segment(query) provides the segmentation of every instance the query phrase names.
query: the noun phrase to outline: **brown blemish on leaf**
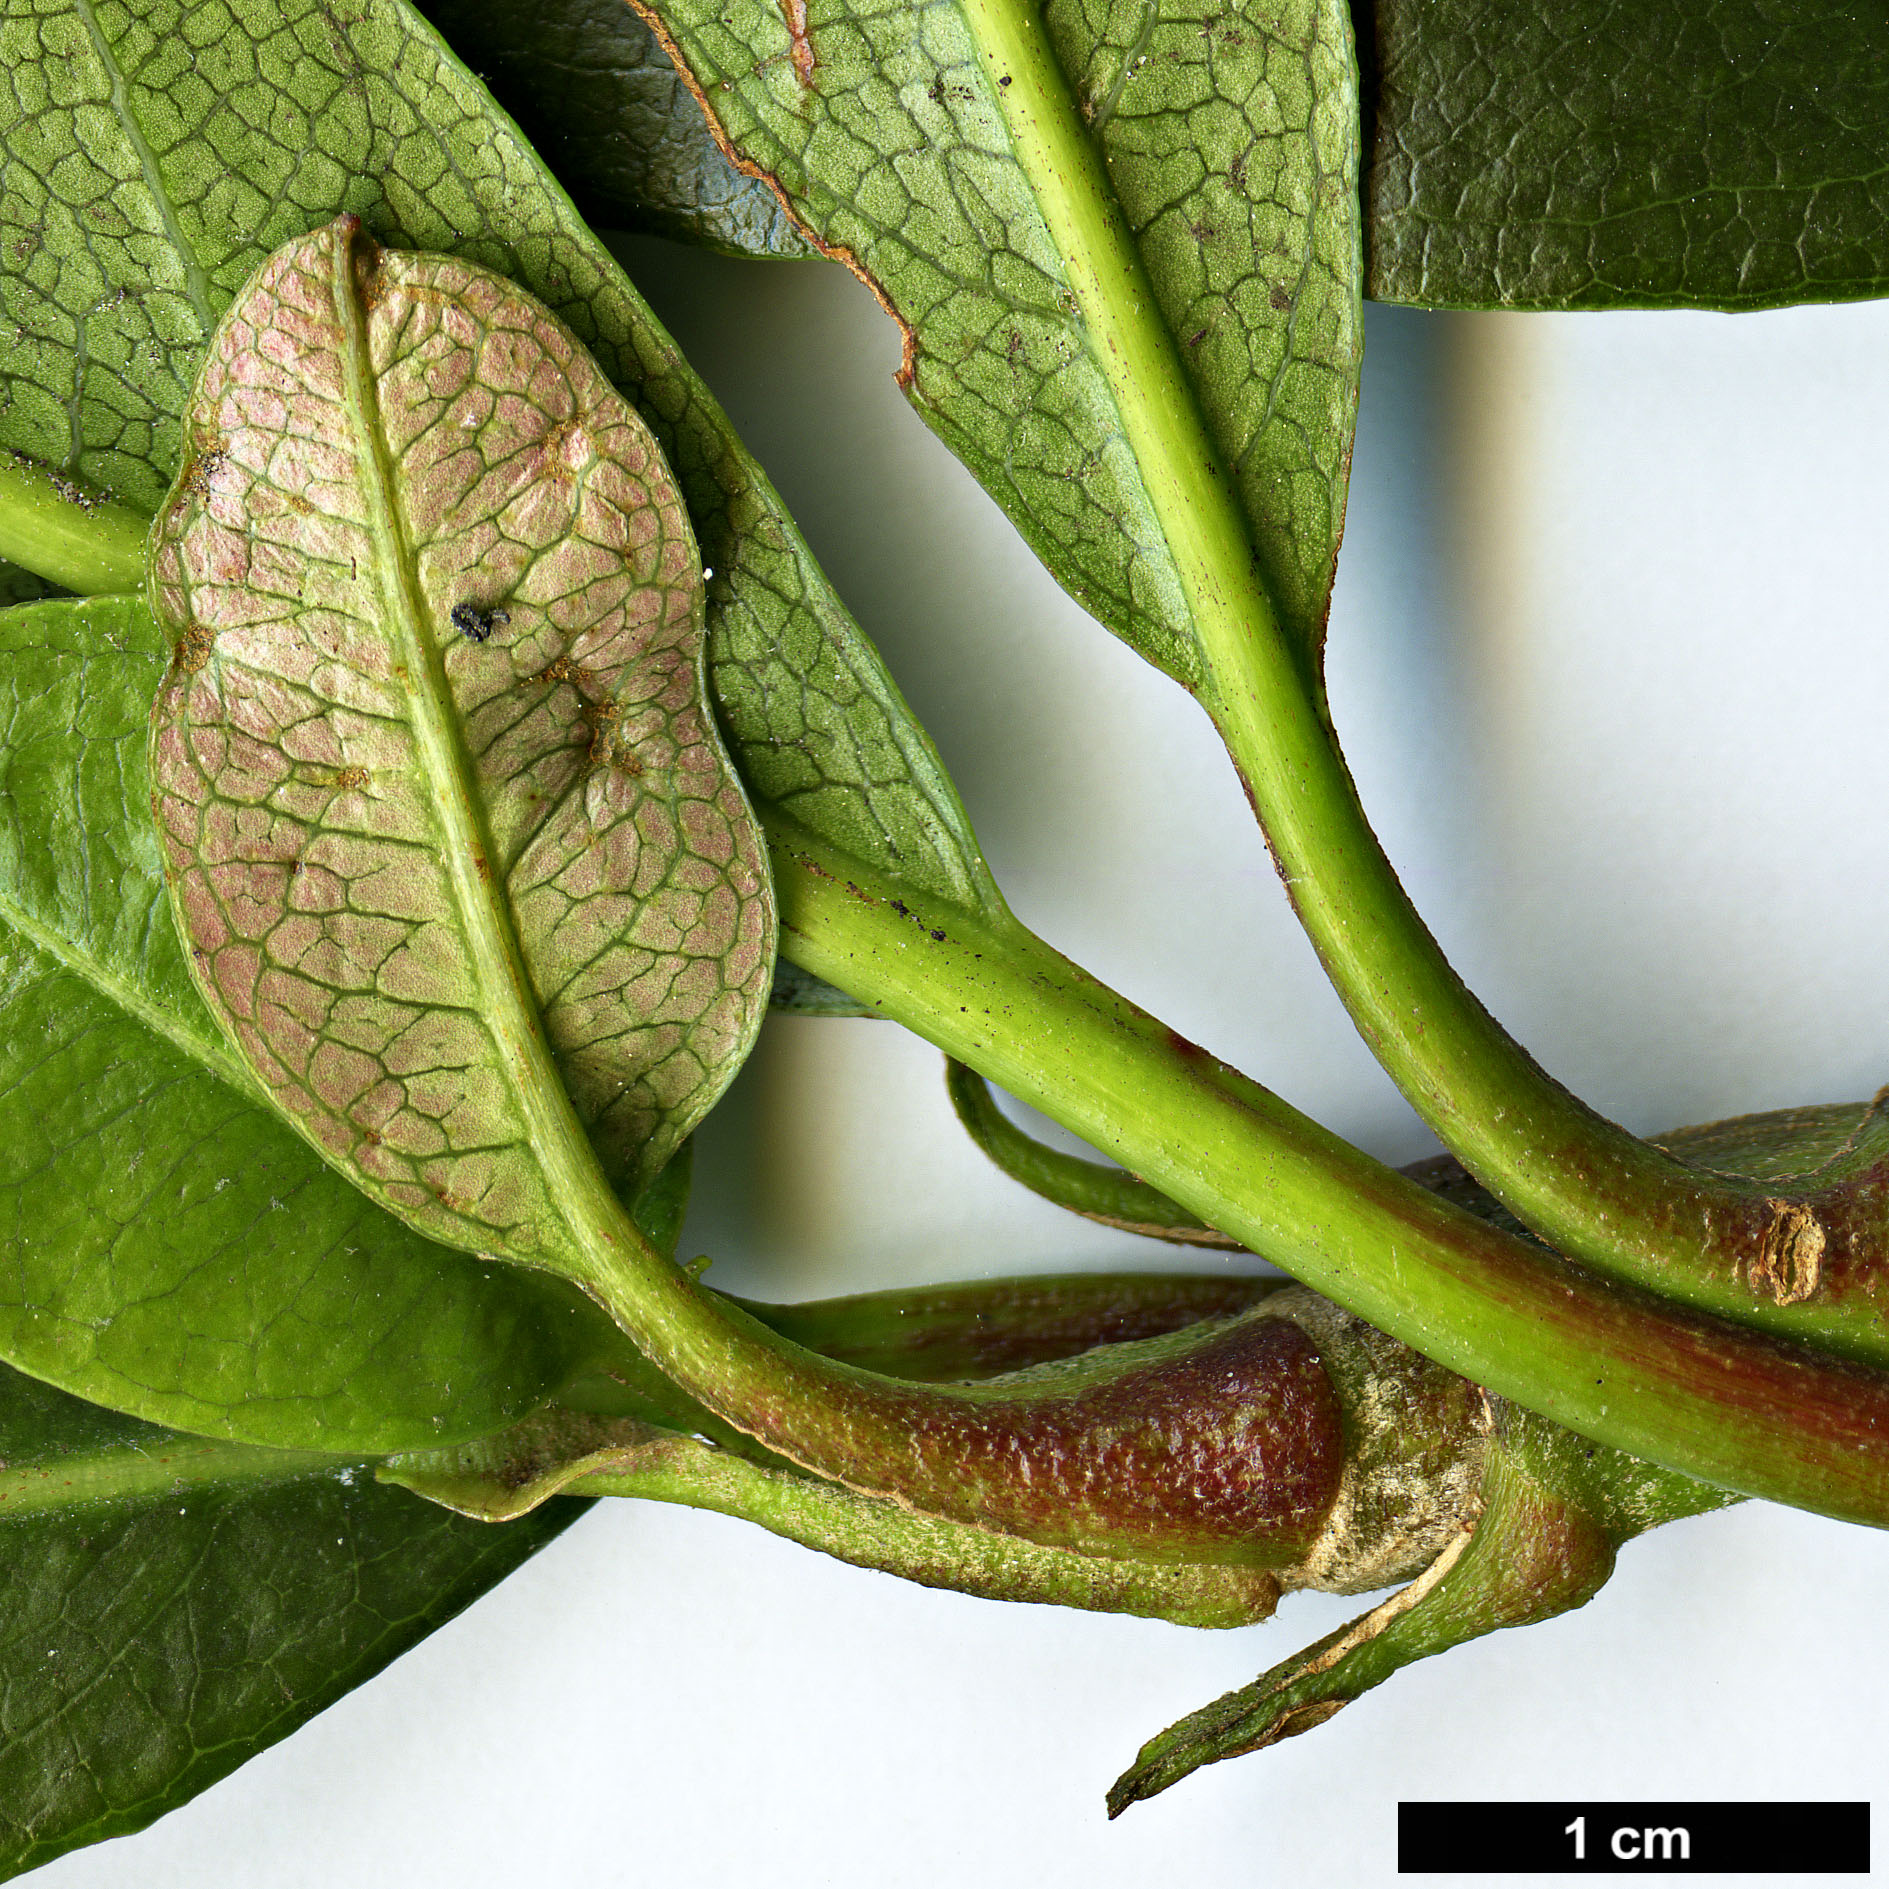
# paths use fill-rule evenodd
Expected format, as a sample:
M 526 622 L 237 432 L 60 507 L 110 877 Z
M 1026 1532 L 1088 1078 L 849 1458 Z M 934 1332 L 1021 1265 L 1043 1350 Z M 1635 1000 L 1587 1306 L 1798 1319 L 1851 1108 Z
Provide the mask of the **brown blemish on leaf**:
M 841 263 L 862 282 L 889 317 L 897 324 L 901 335 L 901 364 L 895 376 L 898 385 L 908 392 L 914 384 L 917 358 L 917 340 L 914 330 L 897 309 L 886 290 L 848 247 L 829 242 L 805 220 L 778 179 L 737 147 L 721 123 L 708 89 L 697 79 L 682 48 L 648 0 L 629 0 L 629 4 L 653 33 L 698 104 L 718 148 L 739 173 L 759 181 L 776 195 L 791 223 L 824 258 Z
M 803 88 L 811 88 L 818 60 L 808 35 L 808 12 L 806 0 L 781 0 L 783 18 L 789 34 L 791 59 L 797 76 Z
M 551 426 L 538 444 L 538 461 L 540 469 L 545 476 L 568 483 L 574 480 L 580 466 L 588 463 L 592 455 L 582 427 L 576 420 L 566 419 Z M 578 449 L 574 454 L 571 450 L 574 444 Z
M 337 789 L 349 789 L 366 785 L 370 778 L 370 773 L 367 768 L 360 766 L 347 766 L 336 770 L 332 778 L 332 786 Z
M 1765 1200 L 1772 1215 L 1760 1242 L 1759 1251 L 1747 1268 L 1747 1281 L 1753 1291 L 1763 1293 L 1779 1306 L 1803 1302 L 1814 1295 L 1819 1285 L 1827 1236 L 1811 1208 L 1776 1198 Z
M 196 674 L 207 665 L 213 646 L 213 638 L 210 632 L 201 625 L 193 622 L 184 631 L 174 647 L 174 659 L 177 669 L 188 674 Z
M 603 701 L 589 704 L 587 718 L 591 736 L 587 759 L 591 769 L 601 768 L 612 760 L 612 725 L 621 718 L 621 709 L 615 702 Z
M 387 289 L 381 266 L 382 251 L 377 243 L 361 234 L 359 218 L 350 214 L 336 221 L 343 241 L 351 245 L 353 272 L 356 291 L 363 313 L 372 313 L 386 297 Z
M 227 462 L 227 450 L 221 442 L 200 454 L 195 455 L 188 461 L 179 476 L 179 488 L 197 498 L 207 497 L 214 488 L 214 481 Z

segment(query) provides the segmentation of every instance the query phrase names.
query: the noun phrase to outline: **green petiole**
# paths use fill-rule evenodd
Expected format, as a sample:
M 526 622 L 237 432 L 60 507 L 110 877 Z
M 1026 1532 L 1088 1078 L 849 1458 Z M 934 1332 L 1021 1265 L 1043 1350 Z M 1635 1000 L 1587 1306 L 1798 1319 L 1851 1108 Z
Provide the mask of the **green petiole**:
M 1559 1250 L 1595 1270 L 1705 1311 L 1870 1362 L 1889 1362 L 1873 1142 L 1839 1174 L 1807 1176 L 1782 1193 L 1691 1167 L 1601 1117 L 1549 1078 L 1461 982 L 1411 904 L 1368 824 L 1336 744 L 1313 659 L 1289 636 L 1260 571 L 1230 471 L 1210 438 L 1121 203 L 1036 11 L 1001 0 L 973 0 L 964 10 L 989 71 L 1014 160 L 1046 217 L 1177 576 L 1195 638 L 1192 672 L 1173 665 L 1210 714 L 1241 773 L 1296 911 L 1367 1044 L 1436 1134 L 1513 1212 Z
M 136 591 L 144 582 L 144 543 L 148 519 L 23 454 L 0 451 L 0 560 L 20 564 L 51 582 L 84 595 Z

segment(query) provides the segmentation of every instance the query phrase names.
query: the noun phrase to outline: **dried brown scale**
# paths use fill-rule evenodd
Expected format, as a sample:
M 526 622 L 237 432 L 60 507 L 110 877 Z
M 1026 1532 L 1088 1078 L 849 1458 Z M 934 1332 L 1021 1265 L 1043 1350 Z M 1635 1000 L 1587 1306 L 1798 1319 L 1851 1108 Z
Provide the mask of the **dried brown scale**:
M 1699 1173 L 1699 1193 L 1650 1203 L 1627 1181 L 1610 1184 L 1580 1151 L 1566 1147 L 1546 1150 L 1543 1163 L 1569 1171 L 1586 1194 L 1615 1210 L 1623 1223 L 1635 1223 L 1697 1257 L 1663 1268 L 1671 1290 L 1683 1298 L 1701 1274 L 1733 1281 L 1754 1310 L 1770 1311 L 1813 1302 L 1821 1307 L 1889 1308 L 1889 1271 L 1885 1271 L 1885 1230 L 1889 1228 L 1889 1164 L 1878 1162 L 1828 1181 L 1820 1177 L 1843 1164 L 1845 1149 L 1819 1169 L 1765 1185 L 1695 1162 L 1689 1136 L 1669 1136 L 1674 1151 Z M 1873 1119 L 1873 1107 L 1863 1111 L 1856 1142 Z M 1736 1302 L 1723 1308 L 1728 1316 L 1743 1315 Z
M 1293 1287 L 1269 1303 L 1275 1315 L 1292 1319 L 1316 1339 L 1343 1415 L 1345 1450 L 1340 1486 L 1320 1537 L 1288 1578 L 1288 1583 L 1339 1593 L 1368 1591 L 1414 1575 L 1431 1564 L 1478 1511 L 1480 1485 L 1497 1406 L 1481 1388 L 1432 1362 L 1314 1293 Z

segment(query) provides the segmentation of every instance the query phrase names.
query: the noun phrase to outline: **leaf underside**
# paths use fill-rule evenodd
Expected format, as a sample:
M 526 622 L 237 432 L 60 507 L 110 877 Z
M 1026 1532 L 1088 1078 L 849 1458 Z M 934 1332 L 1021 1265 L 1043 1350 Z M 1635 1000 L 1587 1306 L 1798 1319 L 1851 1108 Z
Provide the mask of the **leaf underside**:
M 661 0 L 653 8 L 729 146 L 775 181 L 812 233 L 869 279 L 908 331 L 908 390 L 918 410 L 987 487 L 1067 589 L 1107 626 L 1186 685 L 1201 686 L 1204 670 L 1179 575 L 1092 326 L 1078 308 L 1077 259 L 1059 252 L 1047 193 L 1084 191 L 1080 180 L 1030 175 L 1007 128 L 1004 74 L 969 5 L 842 15 L 783 7 L 766 0 Z M 1067 91 L 1055 109 L 1085 124 L 1160 305 L 1169 347 L 1242 508 L 1273 600 L 1302 649 L 1318 647 L 1342 524 L 1359 351 L 1357 125 L 1348 11 L 1339 0 L 1299 0 L 1279 10 L 1191 3 L 1157 10 L 1142 0 L 1053 0 L 1043 18 Z
M 582 1512 L 581 1502 L 558 1501 L 502 1529 L 467 1521 L 373 1481 L 370 1470 L 207 1444 L 103 1411 L 0 1367 L 0 1803 L 0 1876 L 10 1877 L 81 1845 L 137 1830 L 202 1790 L 360 1684 L 530 1558 Z
M 511 122 L 403 0 L 361 0 L 342 11 L 311 0 L 150 0 L 134 12 L 98 11 L 78 0 L 38 0 L 33 12 L 0 17 L 0 188 L 21 238 L 0 248 L 0 447 L 23 451 L 152 512 L 181 465 L 183 410 L 214 321 L 271 250 L 348 210 L 385 245 L 465 256 L 525 287 L 560 317 L 647 421 L 679 481 L 707 567 L 710 677 L 725 735 L 750 792 L 871 866 L 975 910 L 1002 910 L 951 783 L 876 656 L 840 605 L 778 498 L 712 399 Z
M 978 912 L 1003 910 L 951 784 L 870 646 L 845 614 L 771 488 L 633 289 L 487 95 L 400 0 L 367 0 L 340 15 L 310 0 L 246 0 L 235 35 L 218 0 L 96 13 L 72 0 L 0 18 L 0 171 L 22 238 L 0 247 L 0 448 L 23 450 L 153 510 L 181 464 L 183 404 L 214 320 L 272 247 L 352 209 L 380 239 L 474 256 L 550 303 L 650 423 L 680 481 L 712 580 L 709 590 L 710 671 L 724 730 L 751 792 L 873 868 Z M 226 1082 L 213 1084 L 224 1163 L 193 1133 L 173 1184 L 190 1210 L 171 1235 L 160 1213 L 100 1215 L 80 1248 L 114 1261 L 72 1268 L 52 1243 L 19 1249 L 0 1353 L 85 1396 L 191 1429 L 298 1447 L 401 1449 L 494 1428 L 532 1408 L 607 1337 L 589 1305 L 556 1285 L 436 1249 L 372 1210 L 254 1107 L 239 1136 Z M 145 805 L 141 720 L 162 664 L 144 611 L 101 601 L 39 624 L 15 649 L 14 729 L 40 685 L 20 664 L 39 640 L 70 681 L 48 685 L 55 712 L 9 755 L 13 782 L 30 757 L 45 785 L 13 801 L 58 813 L 62 769 L 112 792 L 85 830 L 136 835 L 123 809 Z M 149 914 L 159 896 L 155 847 L 113 857 L 94 838 L 88 858 L 110 860 L 131 917 L 86 915 L 100 882 L 54 890 L 42 913 L 62 964 L 99 929 L 150 943 L 117 964 L 132 981 L 166 954 Z M 20 828 L 14 860 L 60 868 L 79 857 L 76 838 L 42 822 Z M 118 1065 L 136 1092 L 178 1093 L 149 1031 L 138 1034 Z M 63 689 L 103 711 L 98 753 L 56 746 Z M 186 1001 L 193 1047 L 218 1036 L 171 945 L 161 1004 Z M 120 1164 L 162 1113 L 107 1117 Z M 18 1212 L 74 1211 L 50 1167 Z M 136 682 L 85 665 L 102 644 L 139 670 Z M 100 625 L 85 613 L 123 608 L 125 623 Z M 198 1201 L 230 1208 L 212 1224 Z
M 145 758 L 150 704 L 163 674 L 165 646 L 141 599 L 104 598 L 28 605 L 0 612 L 0 1251 L 0 1355 L 91 1400 L 194 1431 L 283 1447 L 376 1452 L 480 1433 L 533 1409 L 609 1340 L 601 1314 L 560 1283 L 481 1263 L 418 1238 L 335 1174 L 263 1104 L 194 989 L 170 913 L 149 805 Z
M 418 8 L 466 64 L 482 76 L 595 226 L 649 231 L 741 256 L 793 259 L 815 254 L 766 183 L 738 172 L 709 136 L 698 107 L 655 37 L 623 0 L 419 0 Z
M 190 412 L 190 456 L 152 535 L 153 599 L 177 652 L 152 720 L 152 780 L 177 912 L 202 989 L 272 1096 L 329 1157 L 423 1233 L 471 1248 L 542 1257 L 558 1212 L 530 1150 L 522 1083 L 560 1078 L 609 1176 L 636 1192 L 653 1180 L 744 1059 L 764 1010 L 773 957 L 772 899 L 758 833 L 703 701 L 701 568 L 684 509 L 645 427 L 560 325 L 506 280 L 458 260 L 378 250 L 345 218 L 271 257 L 220 324 Z M 516 1055 L 506 1019 L 539 1012 L 557 1075 Z
M 1359 20 L 1367 67 L 1366 290 L 1377 298 L 1426 306 L 1533 308 L 1695 307 L 1746 309 L 1889 294 L 1883 231 L 1889 224 L 1889 11 L 1848 0 L 1378 0 Z

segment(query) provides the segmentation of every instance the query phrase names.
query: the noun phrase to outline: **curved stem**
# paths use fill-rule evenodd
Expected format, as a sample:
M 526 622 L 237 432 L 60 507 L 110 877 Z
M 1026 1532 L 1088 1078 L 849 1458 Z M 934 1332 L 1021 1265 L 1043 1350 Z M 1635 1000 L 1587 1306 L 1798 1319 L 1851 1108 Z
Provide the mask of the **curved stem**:
M 1074 1213 L 1106 1225 L 1177 1244 L 1238 1250 L 1240 1243 L 1202 1221 L 1132 1174 L 1045 1146 L 1004 1117 L 985 1079 L 965 1064 L 947 1058 L 947 1087 L 957 1118 L 977 1147 L 1007 1176 L 1038 1195 Z
M 1241 686 L 1229 690 L 1214 716 L 1248 787 L 1293 906 L 1368 1046 L 1441 1140 L 1509 1208 L 1556 1248 L 1606 1274 L 1717 1314 L 1874 1362 L 1889 1360 L 1882 1310 L 1888 1296 L 1879 1263 L 1884 1227 L 1876 1175 L 1785 1191 L 1692 1167 L 1601 1117 L 1544 1073 L 1463 984 L 1414 909 L 1370 828 L 1314 692 L 1288 651 L 1276 639 L 1246 644 Z
M 804 967 L 874 1004 L 1067 1127 L 1305 1283 L 1441 1363 L 1596 1440 L 1717 1485 L 1854 1520 L 1889 1526 L 1889 1378 L 1610 1285 L 1487 1224 L 1364 1155 L 1087 976 L 1019 926 L 998 932 L 954 909 L 884 883 L 776 813 L 769 821 L 785 948 Z
M 1461 982 L 1413 908 L 1371 831 L 1332 736 L 1312 658 L 1289 639 L 1260 574 L 1247 517 L 1200 413 L 1096 141 L 1087 132 L 1038 10 L 1011 0 L 964 0 L 974 38 L 993 73 L 1014 159 L 1034 184 L 1173 564 L 1196 640 L 1197 673 L 1187 677 L 1239 767 L 1292 900 L 1332 980 L 1373 1052 L 1441 1139 L 1500 1199 L 1556 1248 L 1603 1272 L 1726 1317 L 1889 1363 L 1889 1281 L 1882 1278 L 1887 1160 L 1849 1184 L 1786 1200 L 1735 1179 L 1690 1168 L 1587 1108 L 1542 1071 Z

